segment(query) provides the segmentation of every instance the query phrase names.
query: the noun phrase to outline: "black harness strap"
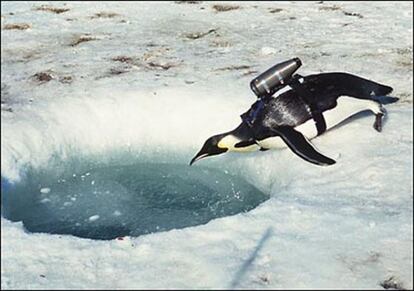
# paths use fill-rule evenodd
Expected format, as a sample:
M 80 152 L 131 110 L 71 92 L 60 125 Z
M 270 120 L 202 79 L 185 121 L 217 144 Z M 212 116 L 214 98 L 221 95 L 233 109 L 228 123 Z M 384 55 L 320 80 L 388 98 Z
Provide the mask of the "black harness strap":
M 325 132 L 327 128 L 325 119 L 321 112 L 318 111 L 311 108 L 311 110 L 312 116 L 316 124 L 318 135 L 320 135 Z
M 298 93 L 299 98 L 301 98 L 304 103 L 309 106 L 310 112 L 313 119 L 314 119 L 317 130 L 318 135 L 320 135 L 325 132 L 327 128 L 325 119 L 321 111 L 317 108 L 316 104 L 312 102 L 312 94 L 309 90 L 305 90 L 301 83 L 299 82 L 298 78 L 294 78 L 290 84 L 289 84 L 292 88 L 294 90 Z
M 265 101 L 261 98 L 260 100 L 259 98 L 249 111 L 241 115 L 242 120 L 251 128 L 256 120 L 258 116 L 264 107 L 265 103 Z
M 325 119 L 322 113 L 318 108 L 316 104 L 312 102 L 313 98 L 312 94 L 310 90 L 306 90 L 303 85 L 299 81 L 300 75 L 294 75 L 288 84 L 293 90 L 297 92 L 299 97 L 305 105 L 306 104 L 309 108 L 309 110 L 313 120 L 315 121 L 315 125 L 317 130 L 317 134 L 320 135 L 325 132 L 327 128 Z M 272 97 L 264 96 L 259 99 L 249 111 L 241 115 L 242 120 L 247 124 L 250 130 L 259 115 L 263 109 L 266 101 Z

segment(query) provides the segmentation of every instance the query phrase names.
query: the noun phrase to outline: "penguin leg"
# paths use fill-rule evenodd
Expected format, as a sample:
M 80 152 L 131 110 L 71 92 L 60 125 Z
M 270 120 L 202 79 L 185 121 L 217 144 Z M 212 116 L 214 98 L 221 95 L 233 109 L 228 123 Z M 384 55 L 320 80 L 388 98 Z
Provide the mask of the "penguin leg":
M 311 163 L 321 166 L 331 165 L 335 163 L 335 161 L 325 156 L 317 151 L 312 144 L 308 141 L 306 137 L 291 127 L 283 126 L 272 129 L 271 130 L 279 135 L 290 149 L 297 155 L 303 159 Z
M 336 111 L 334 108 L 331 115 L 330 111 L 323 113 L 329 129 L 345 120 L 347 118 L 359 112 L 366 111 L 370 111 L 375 114 L 375 121 L 373 125 L 374 129 L 380 132 L 382 128 L 383 119 L 386 115 L 386 111 L 382 104 L 377 101 L 373 100 L 354 98 L 346 96 L 341 96 L 337 101 L 338 105 Z
M 371 110 L 375 115 L 375 121 L 373 125 L 374 129 L 381 133 L 382 129 L 383 120 L 386 115 L 386 111 L 382 104 L 376 101 L 367 101 L 370 103 L 369 106 L 369 110 Z
M 375 115 L 375 121 L 373 125 L 374 129 L 381 133 L 382 129 L 383 120 L 386 115 L 386 111 L 384 107 L 380 104 L 379 107 L 380 108 L 379 112 L 376 112 Z
M 377 101 L 373 100 L 361 100 L 358 102 L 362 103 L 366 103 L 366 108 L 375 114 L 375 120 L 373 126 L 373 128 L 379 132 L 383 131 L 382 130 L 383 120 L 386 115 L 386 111 L 382 104 Z

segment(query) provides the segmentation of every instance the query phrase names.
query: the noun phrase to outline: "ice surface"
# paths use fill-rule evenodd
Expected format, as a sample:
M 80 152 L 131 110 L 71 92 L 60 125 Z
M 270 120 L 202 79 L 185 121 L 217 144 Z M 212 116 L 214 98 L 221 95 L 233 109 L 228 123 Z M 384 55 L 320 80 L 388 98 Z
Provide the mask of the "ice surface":
M 30 171 L 55 170 L 55 177 L 70 172 L 69 178 L 90 180 L 90 188 L 99 184 L 99 179 L 91 180 L 87 174 L 90 169 L 135 165 L 139 163 L 176 164 L 183 170 L 207 137 L 231 129 L 239 123 L 239 116 L 255 99 L 248 86 L 252 78 L 275 63 L 297 56 L 304 62 L 299 72 L 304 75 L 322 71 L 346 71 L 392 86 L 400 102 L 386 106 L 389 114 L 381 134 L 372 129 L 373 116 L 364 114 L 312 141 L 323 153 L 338 160 L 333 167 L 321 168 L 306 163 L 287 150 L 243 154 L 228 154 L 201 161 L 187 171 L 199 171 L 204 167 L 238 176 L 271 197 L 250 212 L 212 220 L 208 224 L 118 240 L 102 241 L 82 239 L 71 236 L 27 233 L 21 223 L 1 218 L 2 238 L 2 288 L 104 288 L 329 288 L 382 289 L 381 283 L 396 280 L 401 287 L 413 288 L 413 209 L 412 26 L 412 3 L 406 2 L 250 2 L 181 4 L 173 2 L 144 3 L 86 2 L 51 3 L 2 2 L 2 25 L 27 22 L 32 27 L 25 30 L 1 30 L 1 66 L 1 160 L 2 194 L 22 182 Z M 45 4 L 70 10 L 59 14 L 35 9 Z M 212 8 L 216 4 L 240 6 L 232 10 L 219 12 Z M 97 212 L 85 214 L 85 220 L 100 215 L 93 223 L 101 223 L 105 216 Z M 49 185 L 37 185 L 37 196 L 43 186 L 49 188 L 51 196 L 56 188 L 55 181 Z M 63 208 L 78 203 L 77 197 L 63 201 Z M 122 209 L 110 209 L 115 217 L 123 217 Z M 40 204 L 54 203 L 53 197 L 43 197 Z

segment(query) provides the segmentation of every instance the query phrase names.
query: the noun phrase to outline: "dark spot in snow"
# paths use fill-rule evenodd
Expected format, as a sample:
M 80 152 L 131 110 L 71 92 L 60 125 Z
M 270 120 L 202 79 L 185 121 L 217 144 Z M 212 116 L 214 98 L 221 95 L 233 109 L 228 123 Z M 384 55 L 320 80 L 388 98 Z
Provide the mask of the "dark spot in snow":
M 343 9 L 339 6 L 335 5 L 331 6 L 325 6 L 319 7 L 319 10 L 322 11 L 334 11 Z
M 236 10 L 240 8 L 240 6 L 234 5 L 217 4 L 215 5 L 212 6 L 212 7 L 215 11 L 216 12 L 224 12 L 234 10 Z
M 38 11 L 42 11 L 51 12 L 56 14 L 60 14 L 66 12 L 70 10 L 69 8 L 60 8 L 44 5 L 41 6 L 34 9 L 34 10 Z
M 70 42 L 70 46 L 76 46 L 80 44 L 81 43 L 90 41 L 95 40 L 96 40 L 96 38 L 92 36 L 86 35 L 83 35 L 75 37 L 71 43 Z
M 387 279 L 379 283 L 380 287 L 381 286 L 385 289 L 406 290 L 403 286 L 401 282 L 396 278 L 393 276 L 392 276 Z
M 102 18 L 113 18 L 119 16 L 120 16 L 120 14 L 112 12 L 100 12 L 90 17 L 91 19 Z
M 111 68 L 109 72 L 110 75 L 118 75 L 129 72 L 130 71 L 124 68 Z
M 359 18 L 363 18 L 363 16 L 361 14 L 357 13 L 350 12 L 344 11 L 343 10 L 344 15 L 349 16 L 354 16 Z
M 73 80 L 72 76 L 63 76 L 59 78 L 59 82 L 63 83 L 64 84 L 69 84 L 73 82 Z
M 45 83 L 48 82 L 53 79 L 53 77 L 50 72 L 44 71 L 46 72 L 39 72 L 33 75 L 32 78 L 32 79 L 41 83 Z
M 40 277 L 45 278 L 46 276 L 42 274 L 40 274 Z
M 157 68 L 165 70 L 169 70 L 170 68 L 178 66 L 178 64 L 168 63 L 160 63 L 152 62 L 153 61 L 149 62 L 146 65 L 147 68 Z
M 272 13 L 278 13 L 284 10 L 281 8 L 269 8 L 269 12 Z
M 210 30 L 206 32 L 202 32 L 190 33 L 184 34 L 184 37 L 188 38 L 193 40 L 201 38 L 217 31 L 217 29 L 210 29 Z
M 297 18 L 295 17 L 289 17 L 289 20 L 295 20 Z
M 118 57 L 113 57 L 112 60 L 115 61 L 125 63 L 132 63 L 133 61 L 134 60 L 130 57 L 124 56 L 116 56 Z
M 269 284 L 270 282 L 269 277 L 266 275 L 261 275 L 263 276 L 259 276 L 260 281 L 266 284 Z
M 131 66 L 127 65 L 125 66 L 121 66 L 110 68 L 106 73 L 95 78 L 95 80 L 98 80 L 103 78 L 107 78 L 113 76 L 119 75 L 130 72 L 130 70 Z
M 392 51 L 394 51 L 398 54 L 403 55 L 409 55 L 411 56 L 413 52 L 413 51 L 412 47 L 408 47 L 404 48 L 398 48 L 394 50 Z
M 174 3 L 179 4 L 199 4 L 203 2 L 201 1 L 174 1 Z
M 10 86 L 5 83 L 2 82 L 1 85 L 1 101 L 2 105 L 4 103 L 4 99 L 3 98 L 8 96 L 9 95 L 9 91 L 8 91 L 10 87 Z
M 25 23 L 16 23 L 12 24 L 7 24 L 3 26 L 3 29 L 6 30 L 26 30 L 32 27 L 30 26 L 32 25 Z
M 237 70 L 249 69 L 252 67 L 248 65 L 234 65 L 236 66 L 232 65 L 234 66 L 229 66 L 215 69 L 215 71 L 220 71 Z
M 334 6 L 325 6 L 319 7 L 319 10 L 322 11 L 335 11 L 339 10 L 342 11 L 343 14 L 347 16 L 354 16 L 359 18 L 363 18 L 362 14 L 350 12 L 343 10 L 343 8 L 337 5 L 332 5 Z
M 13 109 L 10 107 L 4 107 L 2 103 L 1 109 L 2 111 L 13 112 Z

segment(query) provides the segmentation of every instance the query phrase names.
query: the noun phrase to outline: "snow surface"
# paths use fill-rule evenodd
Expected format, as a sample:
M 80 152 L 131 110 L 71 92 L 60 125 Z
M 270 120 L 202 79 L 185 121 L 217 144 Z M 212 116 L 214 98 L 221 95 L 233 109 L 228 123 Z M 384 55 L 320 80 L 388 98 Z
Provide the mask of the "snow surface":
M 297 56 L 305 63 L 298 73 L 306 74 L 324 71 L 346 71 L 392 86 L 400 102 L 387 106 L 388 116 L 382 134 L 372 129 L 374 116 L 366 114 L 312 141 L 323 153 L 338 160 L 334 166 L 321 168 L 304 162 L 288 150 L 272 151 L 248 154 L 228 154 L 198 162 L 195 167 L 207 166 L 237 174 L 272 197 L 249 212 L 213 220 L 205 225 L 107 241 L 97 241 L 70 236 L 28 233 L 21 224 L 1 218 L 1 287 L 6 289 L 87 288 L 381 288 L 381 282 L 390 278 L 404 288 L 413 289 L 413 138 L 412 3 L 406 2 L 274 2 L 128 3 L 78 3 L 2 2 L 1 88 L 1 176 L 12 183 L 20 182 L 27 167 L 38 169 L 72 167 L 75 176 L 85 163 L 98 165 L 131 164 L 142 162 L 187 164 L 208 136 L 231 129 L 239 123 L 239 114 L 246 110 L 255 99 L 248 87 L 249 81 L 259 72 L 280 61 Z M 43 4 L 71 9 L 59 14 L 35 9 Z M 32 27 L 26 30 L 6 30 L 3 26 L 13 23 L 28 23 Z M 240 6 L 234 10 L 218 12 L 213 9 L 214 4 Z M 45 71 L 53 78 L 49 81 L 40 81 L 33 75 Z M 94 39 L 76 44 L 80 37 Z

